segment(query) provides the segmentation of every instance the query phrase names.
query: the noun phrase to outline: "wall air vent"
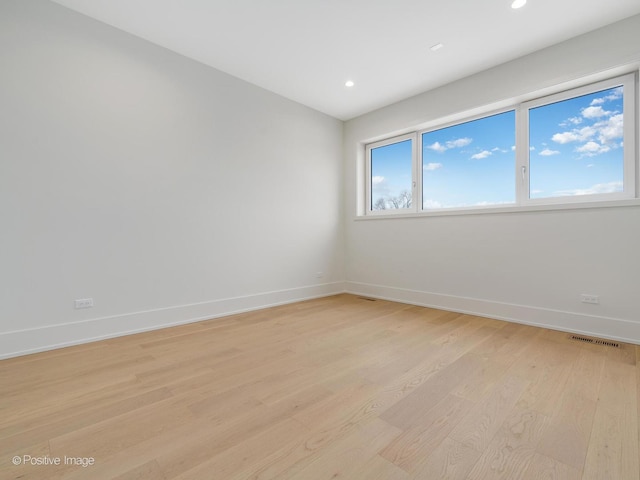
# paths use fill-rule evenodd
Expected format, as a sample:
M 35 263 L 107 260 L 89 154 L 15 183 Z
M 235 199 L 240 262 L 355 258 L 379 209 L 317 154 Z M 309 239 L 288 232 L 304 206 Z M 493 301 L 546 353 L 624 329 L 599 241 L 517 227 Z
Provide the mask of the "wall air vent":
M 616 348 L 620 348 L 620 343 L 613 341 L 604 339 L 594 338 L 578 335 L 573 334 L 569 335 L 569 339 L 586 343 L 597 345 L 599 345 Z

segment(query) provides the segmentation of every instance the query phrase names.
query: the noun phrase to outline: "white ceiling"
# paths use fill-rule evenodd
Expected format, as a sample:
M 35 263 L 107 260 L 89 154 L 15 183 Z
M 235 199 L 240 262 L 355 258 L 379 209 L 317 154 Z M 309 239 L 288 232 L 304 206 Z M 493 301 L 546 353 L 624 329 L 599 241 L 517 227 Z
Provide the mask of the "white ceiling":
M 636 14 L 640 13 L 640 0 L 531 0 L 520 10 L 510 8 L 511 0 L 52 0 L 108 24 L 340 119 L 345 120 Z M 433 53 L 429 47 L 441 42 L 445 47 Z M 349 78 L 356 83 L 351 89 L 344 86 Z

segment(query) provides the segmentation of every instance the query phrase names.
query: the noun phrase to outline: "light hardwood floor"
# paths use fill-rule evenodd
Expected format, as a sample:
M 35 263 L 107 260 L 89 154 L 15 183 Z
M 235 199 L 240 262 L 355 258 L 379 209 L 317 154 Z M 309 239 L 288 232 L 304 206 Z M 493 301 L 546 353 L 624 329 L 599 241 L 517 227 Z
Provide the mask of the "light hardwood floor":
M 639 429 L 640 347 L 622 344 L 620 349 L 584 344 L 568 339 L 564 333 L 488 319 L 348 295 L 341 295 L 11 359 L 0 362 L 0 478 L 31 479 L 356 479 L 377 480 L 434 479 L 548 479 L 639 480 Z M 34 458 L 92 457 L 96 464 L 85 467 L 70 465 L 12 465 L 14 455 L 22 461 L 27 454 Z

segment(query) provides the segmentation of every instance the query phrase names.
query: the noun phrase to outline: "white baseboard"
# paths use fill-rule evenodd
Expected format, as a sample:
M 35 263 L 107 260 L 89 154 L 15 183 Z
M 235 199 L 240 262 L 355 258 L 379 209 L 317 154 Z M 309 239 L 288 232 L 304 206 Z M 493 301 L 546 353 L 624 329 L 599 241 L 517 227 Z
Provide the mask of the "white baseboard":
M 346 290 L 343 281 L 324 284 L 211 301 L 111 316 L 4 333 L 0 333 L 0 359 L 13 357 L 116 337 L 210 319 L 290 303 L 342 293 Z
M 346 293 L 416 305 L 469 314 L 568 332 L 605 338 L 640 345 L 640 323 L 623 319 L 594 316 L 571 312 L 521 305 L 511 304 L 478 299 L 454 296 L 399 288 L 355 282 L 346 282 Z
M 622 319 L 594 316 L 564 311 L 433 293 L 357 282 L 334 282 L 324 284 L 212 301 L 137 312 L 10 332 L 0 333 L 0 359 L 9 358 L 48 350 L 205 320 L 274 306 L 343 293 L 348 293 L 416 305 L 446 310 L 592 336 L 596 336 L 640 345 L 640 323 Z

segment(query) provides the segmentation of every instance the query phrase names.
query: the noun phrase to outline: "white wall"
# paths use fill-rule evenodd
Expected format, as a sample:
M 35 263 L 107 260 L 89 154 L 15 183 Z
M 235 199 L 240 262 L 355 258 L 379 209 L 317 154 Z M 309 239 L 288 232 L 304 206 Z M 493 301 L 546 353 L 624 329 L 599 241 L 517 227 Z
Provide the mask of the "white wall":
M 638 298 L 640 207 L 402 219 L 358 220 L 358 171 L 363 161 L 361 143 L 478 107 L 503 102 L 577 78 L 640 63 L 640 16 L 631 19 L 357 118 L 344 125 L 338 121 L 44 0 L 5 0 L 0 5 L 0 358 L 341 291 L 346 274 L 350 291 L 640 342 L 640 302 Z M 600 294 L 601 306 L 579 304 L 579 293 Z M 94 297 L 94 309 L 73 310 L 74 298 Z
M 0 358 L 108 336 L 343 291 L 342 173 L 342 122 L 324 115 L 44 0 L 7 0 L 0 4 Z M 73 310 L 74 298 L 94 297 L 94 309 Z
M 532 93 L 589 75 L 595 78 L 636 69 L 640 64 L 640 15 L 357 118 L 345 123 L 346 259 L 347 289 L 352 292 L 491 316 L 640 343 L 640 201 L 634 206 L 609 208 L 393 219 L 358 219 L 356 215 L 363 207 L 363 143 L 392 133 L 400 133 L 462 112 L 521 99 Z M 579 297 L 583 292 L 600 295 L 601 305 L 580 304 Z

